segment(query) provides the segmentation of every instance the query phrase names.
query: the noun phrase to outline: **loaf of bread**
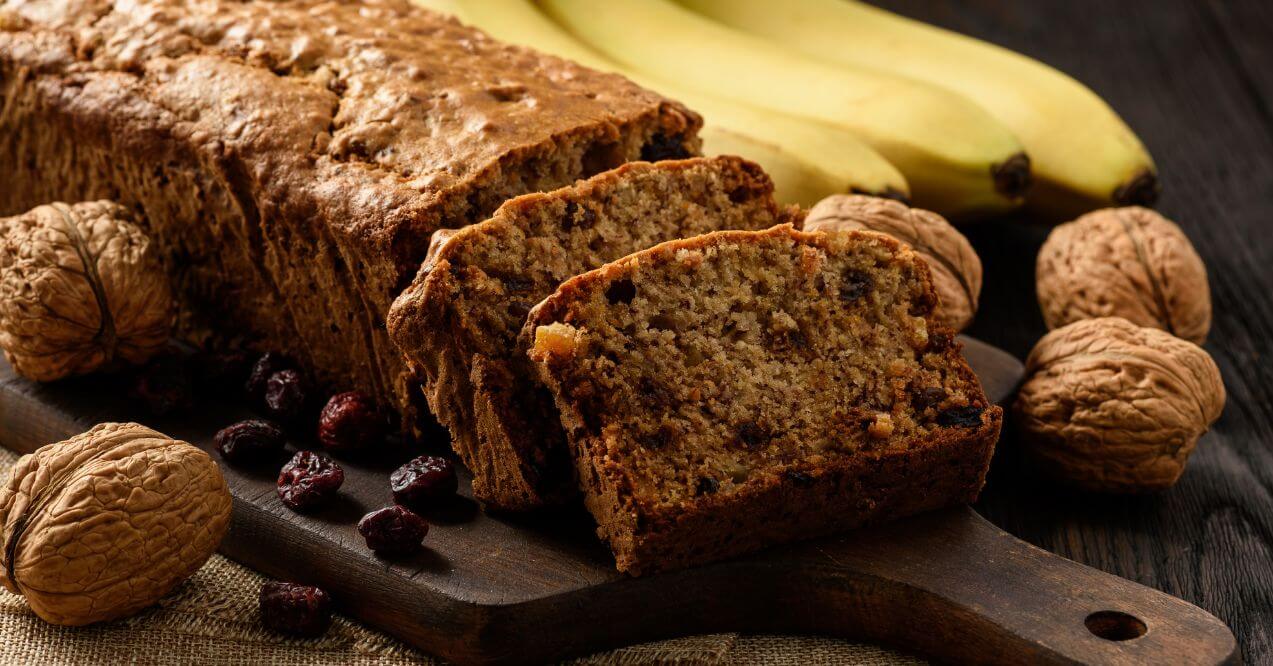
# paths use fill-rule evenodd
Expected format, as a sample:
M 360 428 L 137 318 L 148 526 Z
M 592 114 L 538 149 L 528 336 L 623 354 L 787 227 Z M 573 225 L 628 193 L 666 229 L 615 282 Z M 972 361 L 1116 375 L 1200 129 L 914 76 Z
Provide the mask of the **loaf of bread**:
M 434 230 L 482 221 L 510 196 L 555 188 L 633 160 L 684 157 L 697 153 L 698 116 L 623 79 L 495 41 L 448 18 L 411 8 L 404 0 L 251 2 L 224 0 L 9 0 L 0 5 L 0 216 L 48 202 L 113 199 L 142 213 L 184 307 L 182 325 L 187 337 L 238 336 L 254 346 L 292 354 L 329 386 L 367 391 L 389 409 L 410 410 L 408 378 L 383 322 L 393 299 L 416 273 Z
M 570 280 L 531 312 L 521 337 L 560 410 L 587 504 L 621 569 L 637 575 L 710 561 L 780 542 L 818 535 L 974 499 L 980 490 L 1000 427 L 1003 412 L 989 403 L 952 334 L 933 319 L 935 296 L 928 267 L 908 247 L 875 232 L 808 233 L 781 226 L 761 232 L 723 232 L 661 244 Z
M 493 508 L 525 510 L 573 495 L 572 471 L 555 406 L 543 391 L 517 338 L 531 307 L 553 292 L 564 280 L 660 242 L 723 229 L 761 229 L 793 216 L 774 204 L 771 181 L 757 165 L 735 157 L 629 164 L 551 193 L 527 195 L 507 202 L 491 219 L 455 232 L 446 229 L 435 234 L 433 247 L 416 281 L 398 298 L 389 316 L 389 332 L 414 370 L 423 377 L 428 402 L 439 421 L 450 429 L 454 448 L 474 474 L 474 495 Z

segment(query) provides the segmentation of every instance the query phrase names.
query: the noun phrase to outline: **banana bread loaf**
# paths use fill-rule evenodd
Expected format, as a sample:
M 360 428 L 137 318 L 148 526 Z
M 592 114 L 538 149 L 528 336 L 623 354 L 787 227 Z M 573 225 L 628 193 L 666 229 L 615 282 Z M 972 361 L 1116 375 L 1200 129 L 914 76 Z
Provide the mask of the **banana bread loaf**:
M 389 408 L 407 410 L 410 395 L 402 362 L 384 330 L 384 318 L 393 299 L 417 272 L 433 230 L 482 221 L 510 196 L 558 187 L 635 159 L 682 157 L 697 153 L 698 116 L 619 77 L 491 40 L 482 33 L 398 0 L 251 2 L 224 0 L 6 0 L 0 11 L 0 214 L 13 214 L 50 201 L 112 199 L 138 211 L 160 251 L 185 311 L 182 320 L 186 336 L 239 334 L 251 344 L 294 355 L 327 384 L 367 391 Z
M 527 195 L 508 202 L 491 219 L 455 232 L 446 229 L 434 235 L 434 245 L 416 281 L 398 298 L 389 315 L 389 333 L 412 367 L 424 380 L 427 400 L 440 422 L 450 429 L 454 448 L 474 474 L 474 495 L 494 508 L 525 510 L 573 494 L 572 469 L 552 399 L 546 396 L 516 339 L 531 307 L 568 278 L 663 241 L 724 229 L 765 229 L 792 215 L 774 204 L 771 182 L 758 166 L 735 157 L 630 164 L 552 193 Z
M 875 232 L 807 233 L 783 226 L 760 232 L 719 232 L 692 239 L 664 243 L 568 281 L 531 312 L 521 337 L 560 409 L 588 507 L 623 571 L 640 574 L 706 562 L 769 545 L 973 500 L 980 490 L 1001 424 L 1001 409 L 989 404 L 952 334 L 932 317 L 936 300 L 927 267 L 908 247 Z

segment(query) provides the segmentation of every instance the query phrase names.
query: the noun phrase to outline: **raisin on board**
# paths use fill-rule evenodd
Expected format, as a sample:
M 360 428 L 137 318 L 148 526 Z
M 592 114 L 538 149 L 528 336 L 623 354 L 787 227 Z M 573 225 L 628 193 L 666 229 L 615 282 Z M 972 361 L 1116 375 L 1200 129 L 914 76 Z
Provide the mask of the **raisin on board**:
M 295 370 L 289 369 L 277 372 L 270 376 L 267 382 L 264 398 L 264 406 L 267 414 L 273 418 L 286 423 L 293 423 L 299 420 L 304 411 L 308 396 L 308 389 L 301 374 Z
M 258 358 L 252 366 L 244 385 L 245 391 L 250 401 L 257 403 L 263 401 L 268 381 L 274 374 L 283 370 L 294 369 L 295 365 L 290 358 L 276 352 L 267 352 Z
M 422 542 L 428 531 L 428 524 L 424 519 L 402 506 L 395 505 L 371 512 L 364 516 L 357 525 L 358 532 L 365 538 L 368 547 L 378 555 L 384 557 L 401 557 L 415 554 L 423 550 Z
M 390 484 L 395 503 L 414 509 L 424 508 L 431 501 L 451 496 L 457 491 L 458 482 L 454 466 L 450 460 L 442 457 L 425 455 L 416 458 L 403 465 L 393 472 L 390 477 Z
M 281 470 L 277 483 L 277 491 L 282 502 L 291 509 L 298 511 L 305 511 L 321 505 L 337 493 L 344 480 L 344 470 L 330 457 L 324 454 L 308 451 L 299 451 L 293 457 Z
M 383 443 L 387 429 L 387 422 L 383 415 L 379 413 L 370 399 L 359 391 L 342 393 L 332 396 L 321 412 L 319 419 L 318 438 L 325 448 L 334 451 L 356 451 L 370 449 Z
M 285 435 L 280 427 L 269 421 L 258 419 L 237 422 L 218 431 L 214 437 L 215 448 L 223 458 L 235 465 L 254 465 L 276 460 L 284 448 Z
M 286 634 L 304 637 L 317 637 L 325 633 L 332 621 L 332 601 L 330 595 L 320 588 L 284 582 L 266 582 L 261 589 L 259 599 L 262 622 L 268 629 Z

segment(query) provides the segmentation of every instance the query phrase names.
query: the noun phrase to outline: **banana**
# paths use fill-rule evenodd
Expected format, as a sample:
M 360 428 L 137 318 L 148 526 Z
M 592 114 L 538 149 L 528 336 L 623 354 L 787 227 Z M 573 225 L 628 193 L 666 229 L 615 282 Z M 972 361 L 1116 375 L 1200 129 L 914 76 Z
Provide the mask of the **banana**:
M 1154 203 L 1159 186 L 1153 161 L 1140 140 L 1104 101 L 1078 81 L 1042 63 L 1000 47 L 896 15 L 854 0 L 785 0 L 780 8 L 769 0 L 678 0 L 682 5 L 729 26 L 768 39 L 788 49 L 835 64 L 866 67 L 943 86 L 977 101 L 1019 137 L 1031 158 L 1036 182 L 1029 196 L 1030 207 L 1069 217 L 1100 206 Z
M 815 165 L 802 160 L 776 145 L 734 132 L 723 127 L 706 125 L 700 133 L 703 143 L 703 155 L 740 155 L 757 163 L 763 168 L 773 182 L 775 199 L 781 204 L 796 204 L 808 208 L 827 197 L 846 192 L 844 182 Z
M 1001 212 L 1017 207 L 1029 182 L 1029 162 L 1016 138 L 986 111 L 958 94 L 905 78 L 854 67 L 829 65 L 707 19 L 666 0 L 539 0 L 550 17 L 592 47 L 634 71 L 747 104 L 814 119 L 851 130 L 899 168 L 909 181 L 916 204 L 960 219 Z
M 637 83 L 682 101 L 705 116 L 705 124 L 700 134 L 705 155 L 733 154 L 751 159 L 762 166 L 774 182 L 775 195 L 779 202 L 810 207 L 830 195 L 853 192 L 909 200 L 910 192 L 908 183 L 901 172 L 877 152 L 846 130 L 773 112 L 765 112 L 677 89 L 644 77 L 632 76 Z
M 909 185 L 896 167 L 844 129 L 753 108 L 687 90 L 626 70 L 584 45 L 547 18 L 527 0 L 414 0 L 417 5 L 452 15 L 491 34 L 495 38 L 563 57 L 595 69 L 620 73 L 646 87 L 678 99 L 705 115 L 705 126 L 700 134 L 705 155 L 738 154 L 759 163 L 775 183 L 775 196 L 782 203 L 810 206 L 828 195 L 854 191 L 901 198 L 909 196 Z

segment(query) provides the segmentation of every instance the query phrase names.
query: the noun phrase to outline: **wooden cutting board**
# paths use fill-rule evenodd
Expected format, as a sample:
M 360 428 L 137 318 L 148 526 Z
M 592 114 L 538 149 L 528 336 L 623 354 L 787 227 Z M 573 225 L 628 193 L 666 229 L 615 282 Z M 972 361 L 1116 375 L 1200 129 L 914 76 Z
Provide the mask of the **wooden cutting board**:
M 751 556 L 688 570 L 640 578 L 619 574 L 582 511 L 533 516 L 495 516 L 480 512 L 463 477 L 459 501 L 433 517 L 425 555 L 393 563 L 375 558 L 353 528 L 359 516 L 392 502 L 386 477 L 395 465 L 342 462 L 348 476 L 338 503 L 306 517 L 287 510 L 275 496 L 274 474 L 248 472 L 222 465 L 235 501 L 232 527 L 220 549 L 225 555 L 276 578 L 318 585 L 333 593 L 342 611 L 441 657 L 461 663 L 532 663 L 666 637 L 717 632 L 819 633 L 875 641 L 946 660 L 1011 663 L 1223 663 L 1237 659 L 1235 638 L 1219 619 L 1179 599 L 1042 551 L 998 529 L 964 506 L 831 538 L 773 549 Z M 19 378 L 0 360 L 0 444 L 23 453 L 81 432 L 97 422 L 137 420 L 209 450 L 216 430 L 251 414 L 230 404 L 205 403 L 181 417 L 147 418 L 121 391 L 118 377 L 88 377 L 42 386 Z M 966 353 L 992 400 L 1006 402 L 1022 377 L 1021 363 L 997 349 L 965 337 Z

